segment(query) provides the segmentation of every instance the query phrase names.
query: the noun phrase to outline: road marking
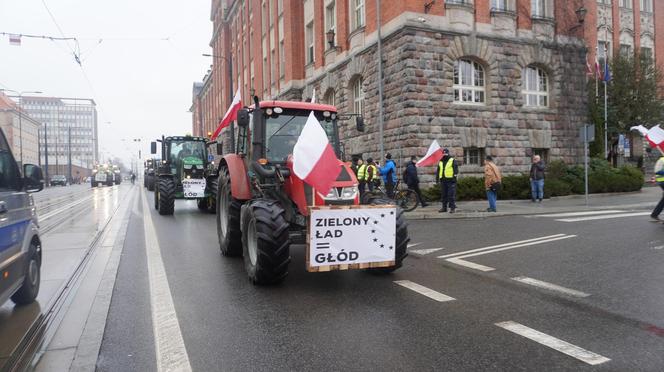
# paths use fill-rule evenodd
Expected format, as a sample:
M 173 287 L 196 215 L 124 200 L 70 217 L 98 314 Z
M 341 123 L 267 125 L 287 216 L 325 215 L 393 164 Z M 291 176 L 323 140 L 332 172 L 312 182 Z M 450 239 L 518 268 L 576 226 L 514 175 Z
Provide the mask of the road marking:
M 441 250 L 444 248 L 433 248 L 431 249 L 422 249 L 409 251 L 409 253 L 412 253 L 418 255 L 427 255 Z
M 418 284 L 408 280 L 401 280 L 393 282 L 399 285 L 412 290 L 423 295 L 439 302 L 443 302 L 452 301 L 456 299 Z
M 494 324 L 499 327 L 553 349 L 577 359 L 590 365 L 598 365 L 610 361 L 610 359 L 603 356 L 584 349 L 554 337 L 543 333 L 518 323 L 511 321 L 507 321 Z
M 456 257 L 459 258 L 465 258 L 478 256 L 493 253 L 529 246 L 542 244 L 571 238 L 576 237 L 576 235 L 566 235 L 558 237 L 544 240 L 540 240 L 532 242 L 509 246 L 502 248 L 494 249 L 486 251 L 468 254 Z
M 527 243 L 546 239 L 560 237 L 566 234 L 557 234 L 553 235 L 536 238 L 518 241 L 496 245 L 491 246 L 487 247 L 468 250 L 440 256 L 437 258 L 447 258 L 457 256 L 461 256 L 466 254 L 488 250 L 498 248 L 510 246 L 518 244 Z
M 553 291 L 562 293 L 570 296 L 577 297 L 581 297 L 581 298 L 590 296 L 589 294 L 550 283 L 527 277 L 523 276 L 518 277 L 511 278 L 511 279 L 519 282 L 531 285 L 537 287 Z
M 496 269 L 494 268 L 475 263 L 471 262 L 458 258 L 450 258 L 446 260 L 446 261 L 462 266 L 481 271 L 486 272 L 493 271 Z
M 600 211 L 592 211 L 578 212 L 564 213 L 548 214 L 534 215 L 530 217 L 549 218 L 573 217 L 580 216 L 585 216 L 618 213 L 625 212 L 621 210 L 602 210 Z
M 630 217 L 639 216 L 643 216 L 650 215 L 652 212 L 636 212 L 634 213 L 623 213 L 606 215 L 596 216 L 580 217 L 576 218 L 560 219 L 556 219 L 556 221 L 563 222 L 573 222 L 586 221 L 595 220 L 610 219 Z
M 143 217 L 145 236 L 145 241 L 149 279 L 150 299 L 157 365 L 158 371 L 181 371 L 186 372 L 192 370 L 181 332 L 162 258 L 161 252 L 151 216 L 150 210 L 144 193 L 141 189 L 140 192 L 143 202 Z
M 423 243 L 411 243 L 413 244 L 409 244 L 408 243 L 407 248 L 411 248 L 419 245 Z

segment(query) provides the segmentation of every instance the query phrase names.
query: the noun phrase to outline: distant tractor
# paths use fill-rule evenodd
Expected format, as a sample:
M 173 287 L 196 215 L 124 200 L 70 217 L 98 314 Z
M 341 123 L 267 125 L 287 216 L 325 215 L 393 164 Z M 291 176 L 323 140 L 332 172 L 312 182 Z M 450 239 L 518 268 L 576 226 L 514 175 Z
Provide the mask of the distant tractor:
M 117 165 L 112 165 L 112 169 L 115 186 L 121 184 L 122 180 L 122 177 L 120 169 Z
M 92 171 L 91 183 L 91 187 L 96 187 L 105 185 L 109 186 L 113 186 L 114 182 L 114 175 L 111 167 L 107 164 L 96 164 Z
M 334 106 L 301 102 L 272 101 L 260 102 L 255 97 L 255 105 L 249 109 L 243 109 L 238 112 L 237 129 L 230 138 L 237 138 L 230 153 L 223 156 L 219 165 L 219 186 L 217 194 L 217 232 L 221 253 L 226 256 L 243 256 L 245 268 L 250 280 L 256 284 L 269 284 L 278 282 L 287 277 L 291 244 L 303 244 L 306 240 L 310 206 L 355 206 L 360 204 L 357 179 L 348 165 L 340 162 L 340 173 L 330 191 L 325 195 L 313 189 L 293 173 L 293 148 L 311 112 L 325 130 L 338 158 L 342 158 L 337 125 L 338 114 Z M 407 245 L 409 238 L 406 222 L 401 209 L 397 208 L 396 225 L 395 258 L 393 266 L 367 269 L 374 272 L 391 272 L 401 267 L 403 259 L 407 256 Z M 359 131 L 363 130 L 363 120 L 358 116 L 356 124 Z M 386 201 L 376 200 L 375 204 L 391 204 Z
M 144 163 L 144 179 L 143 183 L 146 188 L 150 191 L 154 191 L 155 183 L 155 168 L 161 160 L 152 158 L 154 159 L 147 159 Z
M 182 136 L 170 136 L 161 138 L 161 162 L 155 162 L 154 199 L 154 205 L 160 215 L 173 215 L 176 199 L 183 199 L 196 200 L 199 209 L 211 213 L 215 211 L 217 188 L 217 175 L 216 170 L 211 170 L 209 166 L 207 146 L 207 141 L 204 137 Z M 151 149 L 154 155 L 157 151 L 157 142 L 152 142 Z

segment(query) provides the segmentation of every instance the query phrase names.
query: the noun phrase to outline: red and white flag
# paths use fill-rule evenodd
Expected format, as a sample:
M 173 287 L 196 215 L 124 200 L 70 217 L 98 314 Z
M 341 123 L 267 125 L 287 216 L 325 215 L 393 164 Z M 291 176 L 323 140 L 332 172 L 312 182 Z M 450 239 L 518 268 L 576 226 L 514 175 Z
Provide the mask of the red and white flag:
M 19 46 L 21 45 L 21 35 L 11 34 L 9 36 L 9 41 L 10 45 Z
M 233 99 L 230 106 L 222 119 L 219 124 L 217 128 L 211 137 L 211 140 L 215 140 L 220 134 L 222 129 L 230 125 L 231 122 L 237 119 L 237 114 L 239 110 L 240 110 L 242 106 L 240 89 L 238 88 Z
M 329 141 L 325 131 L 322 127 L 312 111 L 309 116 L 305 125 L 294 147 L 293 154 L 293 170 L 295 175 L 311 186 L 323 195 L 327 194 L 341 171 L 340 163 Z
M 419 160 L 416 164 L 417 167 L 429 166 L 437 164 L 441 160 L 443 156 L 443 150 L 435 139 L 430 146 L 425 156 Z
M 586 56 L 586 74 L 589 75 L 593 75 L 593 70 L 589 61 L 588 62 L 587 54 Z
M 664 152 L 664 129 L 657 125 L 649 129 L 645 128 L 642 124 L 637 126 L 630 127 L 630 130 L 637 130 L 646 138 L 649 143 L 651 147 L 657 148 Z
M 595 75 L 597 79 L 601 79 L 602 77 L 602 70 L 599 61 L 598 56 L 599 50 L 598 47 L 595 56 Z

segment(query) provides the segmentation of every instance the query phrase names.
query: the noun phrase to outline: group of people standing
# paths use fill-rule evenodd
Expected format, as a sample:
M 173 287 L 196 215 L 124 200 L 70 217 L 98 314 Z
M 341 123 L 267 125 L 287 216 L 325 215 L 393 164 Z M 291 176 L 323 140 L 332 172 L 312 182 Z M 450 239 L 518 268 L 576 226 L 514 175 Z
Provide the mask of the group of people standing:
M 351 166 L 356 175 L 359 182 L 359 191 L 362 196 L 367 190 L 372 192 L 376 185 L 380 185 L 381 179 L 385 184 L 385 189 L 388 197 L 392 198 L 397 181 L 396 165 L 391 154 L 387 153 L 385 157 L 385 165 L 381 167 L 372 158 L 368 158 L 365 163 L 360 157 L 354 157 Z M 459 171 L 459 165 L 456 159 L 450 155 L 450 151 L 445 148 L 441 159 L 437 164 L 435 176 L 436 182 L 440 185 L 442 206 L 438 212 L 443 213 L 455 213 L 457 208 L 456 204 L 457 182 Z M 489 205 L 487 209 L 488 212 L 496 212 L 497 196 L 502 187 L 502 174 L 500 168 L 495 164 L 492 156 L 487 155 L 484 160 L 484 184 Z M 535 154 L 530 171 L 531 194 L 533 202 L 541 202 L 544 196 L 545 165 L 540 156 Z M 420 182 L 417 167 L 417 157 L 412 156 L 403 174 L 403 180 L 411 190 L 416 192 L 419 202 L 424 208 L 428 205 L 422 196 L 419 186 Z

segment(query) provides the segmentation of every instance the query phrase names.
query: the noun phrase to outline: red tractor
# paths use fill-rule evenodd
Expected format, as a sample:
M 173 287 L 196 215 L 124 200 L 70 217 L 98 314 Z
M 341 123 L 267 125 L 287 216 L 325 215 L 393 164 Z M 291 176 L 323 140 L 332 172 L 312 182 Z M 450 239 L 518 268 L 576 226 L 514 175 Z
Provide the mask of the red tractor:
M 357 179 L 348 165 L 342 163 L 340 175 L 327 196 L 319 193 L 294 174 L 292 154 L 294 146 L 312 110 L 325 130 L 338 158 L 342 158 L 337 125 L 338 116 L 336 108 L 331 105 L 284 101 L 259 101 L 256 97 L 254 107 L 238 111 L 237 128 L 231 128 L 232 151 L 226 151 L 219 164 L 219 186 L 216 200 L 217 230 L 220 249 L 224 256 L 243 256 L 246 270 L 251 281 L 256 284 L 267 284 L 276 283 L 287 277 L 290 259 L 290 244 L 304 244 L 308 225 L 309 206 L 338 205 L 360 205 Z M 396 222 L 395 264 L 389 267 L 369 269 L 381 272 L 391 272 L 399 268 L 407 254 L 408 232 L 403 212 L 398 208 Z M 362 120 L 358 117 L 358 130 L 362 130 Z

